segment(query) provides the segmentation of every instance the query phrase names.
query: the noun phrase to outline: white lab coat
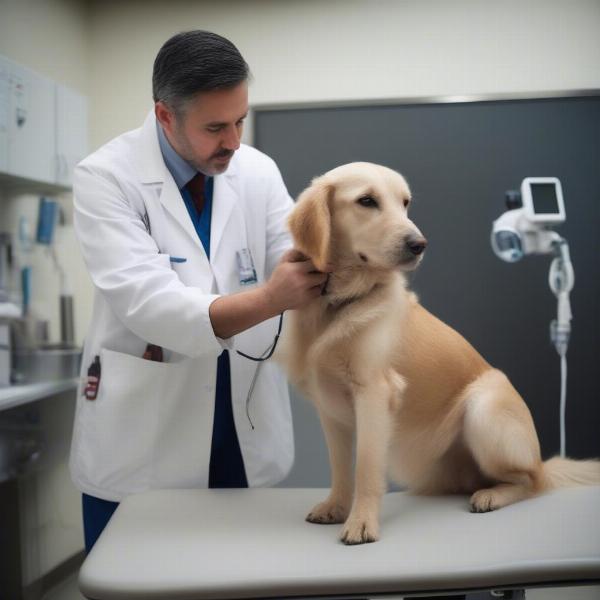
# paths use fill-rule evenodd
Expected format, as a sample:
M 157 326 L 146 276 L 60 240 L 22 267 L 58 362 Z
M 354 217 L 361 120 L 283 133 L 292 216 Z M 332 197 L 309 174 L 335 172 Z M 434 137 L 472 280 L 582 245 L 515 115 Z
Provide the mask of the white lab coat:
M 253 356 L 260 356 L 274 340 L 278 319 L 272 319 L 226 341 L 216 338 L 209 319 L 209 306 L 216 297 L 249 288 L 240 285 L 236 251 L 248 248 L 252 254 L 259 284 L 267 279 L 282 253 L 292 245 L 284 222 L 293 204 L 274 161 L 255 149 L 242 144 L 224 174 L 215 177 L 211 229 L 211 260 L 210 265 L 174 180 L 165 165 L 159 146 L 154 113 L 150 113 L 142 127 L 117 137 L 81 162 L 74 172 L 74 225 L 95 289 L 94 305 L 82 361 L 82 383 L 79 387 L 70 462 L 72 478 L 81 492 L 116 502 L 128 494 L 154 488 L 207 487 L 213 422 L 217 358 L 224 348 L 236 348 Z M 287 476 L 293 461 L 293 434 L 287 383 L 280 369 L 270 361 L 262 363 L 248 408 L 254 431 L 246 413 L 246 399 L 257 364 L 230 351 L 234 418 L 249 486 L 273 485 Z M 83 397 L 83 384 L 90 362 L 99 354 L 102 368 L 98 396 L 92 401 Z M 141 359 L 148 342 L 164 347 L 164 363 Z

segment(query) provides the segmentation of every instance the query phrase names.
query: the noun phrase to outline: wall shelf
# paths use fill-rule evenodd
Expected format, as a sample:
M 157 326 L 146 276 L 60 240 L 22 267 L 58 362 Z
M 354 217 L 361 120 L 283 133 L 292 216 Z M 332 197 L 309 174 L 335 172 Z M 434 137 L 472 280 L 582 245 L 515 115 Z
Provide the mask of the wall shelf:
M 49 183 L 28 179 L 0 172 L 0 190 L 13 194 L 28 194 L 50 196 L 55 196 L 59 194 L 72 192 L 72 187 L 61 185 L 53 183 Z

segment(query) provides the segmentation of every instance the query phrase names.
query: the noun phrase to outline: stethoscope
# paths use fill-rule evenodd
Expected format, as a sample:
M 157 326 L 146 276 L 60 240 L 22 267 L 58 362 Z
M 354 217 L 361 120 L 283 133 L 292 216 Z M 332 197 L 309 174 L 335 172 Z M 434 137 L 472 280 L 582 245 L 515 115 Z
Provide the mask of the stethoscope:
M 275 350 L 282 328 L 283 316 L 282 312 L 279 319 L 278 330 L 273 342 L 269 348 L 267 348 L 261 357 L 253 357 L 246 354 L 240 351 L 236 350 L 237 354 L 238 354 L 250 360 L 258 362 L 262 362 L 270 358 L 273 354 Z M 268 352 L 267 356 L 264 355 Z
M 281 333 L 284 313 L 282 312 L 279 318 L 278 329 L 273 342 L 265 351 L 261 357 L 253 357 L 237 350 L 236 353 L 248 359 L 259 363 L 255 371 L 246 400 L 246 411 L 247 417 L 253 430 L 255 429 L 249 414 L 249 404 L 262 363 L 270 358 L 273 354 L 275 350 Z M 321 296 L 326 295 L 329 282 L 330 276 L 328 272 L 327 278 L 321 292 Z
M 253 431 L 255 428 L 249 414 L 249 403 L 254 390 L 255 384 L 263 362 L 271 358 L 275 350 L 281 333 L 284 313 L 281 313 L 279 319 L 278 329 L 273 342 L 265 351 L 261 357 L 253 357 L 237 350 L 236 353 L 248 359 L 259 363 L 256 368 L 248 393 L 246 400 L 246 414 Z

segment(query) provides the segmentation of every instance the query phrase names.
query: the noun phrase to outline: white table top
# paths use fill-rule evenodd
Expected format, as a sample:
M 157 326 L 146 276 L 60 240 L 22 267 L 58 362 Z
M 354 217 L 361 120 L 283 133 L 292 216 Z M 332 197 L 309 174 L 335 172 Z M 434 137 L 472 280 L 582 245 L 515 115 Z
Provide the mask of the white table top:
M 600 487 L 565 489 L 485 514 L 470 514 L 467 497 L 419 497 L 400 492 L 387 494 L 383 501 L 380 542 L 348 547 L 338 541 L 341 525 L 316 525 L 303 520 L 314 504 L 326 497 L 326 489 L 162 490 L 131 496 L 123 501 L 83 565 L 79 582 L 84 595 L 95 600 L 269 598 L 362 594 L 432 592 L 509 587 L 527 587 L 600 581 Z

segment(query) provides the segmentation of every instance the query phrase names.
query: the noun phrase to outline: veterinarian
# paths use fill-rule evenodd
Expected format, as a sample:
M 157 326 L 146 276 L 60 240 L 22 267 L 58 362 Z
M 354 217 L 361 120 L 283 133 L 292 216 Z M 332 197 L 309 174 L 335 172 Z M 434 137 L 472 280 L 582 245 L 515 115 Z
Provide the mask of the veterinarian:
M 248 66 L 233 43 L 205 30 L 177 34 L 165 43 L 155 59 L 152 84 L 155 107 L 140 128 L 115 138 L 78 164 L 74 177 L 74 226 L 96 291 L 90 327 L 85 342 L 70 461 L 71 476 L 82 495 L 85 547 L 89 551 L 122 498 L 131 493 L 160 488 L 240 487 L 273 485 L 285 477 L 293 463 L 293 434 L 287 384 L 280 370 L 269 362 L 253 362 L 237 352 L 261 358 L 273 343 L 280 313 L 306 304 L 319 293 L 326 276 L 314 271 L 313 264 L 291 248 L 285 220 L 293 204 L 274 161 L 258 151 L 239 142 L 248 108 Z

